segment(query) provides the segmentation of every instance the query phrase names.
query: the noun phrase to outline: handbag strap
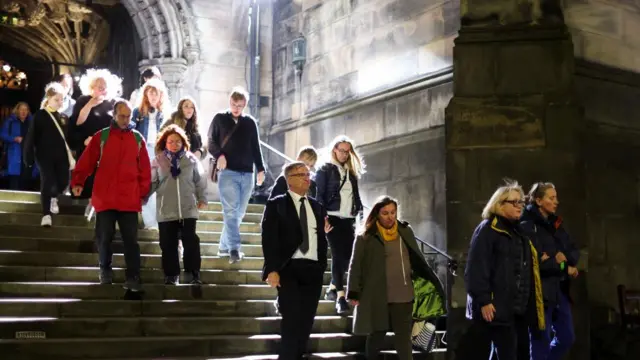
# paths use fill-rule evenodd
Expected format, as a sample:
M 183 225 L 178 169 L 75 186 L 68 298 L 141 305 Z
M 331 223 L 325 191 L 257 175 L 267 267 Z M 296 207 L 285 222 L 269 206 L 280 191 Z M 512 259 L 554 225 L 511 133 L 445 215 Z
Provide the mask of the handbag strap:
M 222 150 L 226 145 L 228 142 L 230 138 L 236 130 L 238 128 L 240 119 L 238 119 L 234 126 L 231 130 L 224 138 L 221 144 L 221 145 L 220 149 Z
M 74 159 L 71 151 L 67 143 L 66 139 L 58 121 L 55 117 L 49 110 L 45 109 L 45 110 L 50 116 L 55 125 L 59 132 L 65 144 L 66 149 L 69 161 L 70 168 L 73 169 L 75 166 L 75 159 Z

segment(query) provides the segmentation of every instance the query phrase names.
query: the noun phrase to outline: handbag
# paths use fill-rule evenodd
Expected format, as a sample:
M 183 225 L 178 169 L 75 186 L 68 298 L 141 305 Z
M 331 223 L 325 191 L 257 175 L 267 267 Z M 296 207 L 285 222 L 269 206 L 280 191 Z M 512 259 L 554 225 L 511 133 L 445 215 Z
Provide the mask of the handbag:
M 435 346 L 436 330 L 436 326 L 428 321 L 415 321 L 413 325 L 411 339 L 412 345 L 417 348 L 423 351 L 427 352 L 431 352 Z
M 216 158 L 212 158 L 210 161 L 210 172 L 211 170 L 210 178 L 212 182 L 217 183 L 218 181 L 218 174 L 219 170 L 217 169 L 216 162 Z M 230 138 L 238 127 L 239 122 L 239 118 L 238 121 L 231 130 L 224 138 L 221 144 L 220 149 L 222 150 L 228 142 Z

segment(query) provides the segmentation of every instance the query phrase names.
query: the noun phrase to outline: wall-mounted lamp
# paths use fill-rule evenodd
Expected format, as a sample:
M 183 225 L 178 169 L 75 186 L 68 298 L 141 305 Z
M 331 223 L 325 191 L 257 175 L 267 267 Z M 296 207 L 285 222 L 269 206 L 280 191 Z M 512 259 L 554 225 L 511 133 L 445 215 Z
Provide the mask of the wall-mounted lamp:
M 300 35 L 292 41 L 292 62 L 295 68 L 296 74 L 301 74 L 304 66 L 306 62 L 306 40 L 304 36 Z

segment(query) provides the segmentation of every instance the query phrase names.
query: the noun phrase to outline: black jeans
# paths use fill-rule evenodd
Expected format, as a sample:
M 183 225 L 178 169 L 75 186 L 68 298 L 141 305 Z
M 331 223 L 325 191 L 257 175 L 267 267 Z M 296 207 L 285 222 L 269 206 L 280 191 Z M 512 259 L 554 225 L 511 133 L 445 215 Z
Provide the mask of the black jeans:
M 199 237 L 196 234 L 196 219 L 184 219 L 175 221 L 159 222 L 159 239 L 162 252 L 162 264 L 165 276 L 178 276 L 180 272 L 178 245 L 179 238 L 181 237 L 184 249 L 183 260 L 185 272 L 194 273 L 199 272 L 201 267 L 201 258 Z
M 322 285 L 324 269 L 316 261 L 301 259 L 293 259 L 279 272 L 280 278 L 280 287 L 277 288 L 279 309 L 282 316 L 281 325 L 281 338 L 279 354 L 279 360 L 300 360 L 307 349 L 307 344 L 310 336 L 322 290 Z
M 51 215 L 50 207 L 51 203 L 51 199 L 56 197 L 64 192 L 65 188 L 68 186 L 70 174 L 68 165 L 66 160 L 62 160 L 52 161 L 44 161 L 38 164 L 40 170 L 41 184 L 40 190 L 41 194 L 42 215 Z
M 137 238 L 138 226 L 138 212 L 125 212 L 113 210 L 107 210 L 96 213 L 96 219 L 95 232 L 99 256 L 99 265 L 102 270 L 110 270 L 112 267 L 112 259 L 113 253 L 111 245 L 116 231 L 115 226 L 117 221 L 124 246 L 124 252 L 126 267 L 126 279 L 132 279 L 140 276 L 140 249 Z
M 413 302 L 407 303 L 389 303 L 388 307 L 391 329 L 395 334 L 394 338 L 395 348 L 397 352 L 399 360 L 408 360 L 412 359 L 412 349 L 411 336 L 413 324 L 412 314 L 413 310 Z M 387 331 L 376 331 L 367 336 L 365 355 L 368 360 L 373 360 L 377 358 L 381 349 L 384 345 L 384 339 Z
M 333 230 L 327 234 L 327 238 L 331 251 L 331 269 L 332 277 L 331 284 L 335 286 L 337 291 L 344 291 L 344 277 L 348 269 L 355 237 L 355 219 L 351 218 L 341 218 L 333 216 L 329 216 L 329 223 L 333 226 Z
M 473 327 L 473 332 L 477 338 L 475 340 L 477 348 L 487 349 L 479 345 L 486 341 L 491 342 L 490 353 L 488 357 L 480 351 L 474 359 L 507 360 L 530 360 L 530 348 L 529 323 L 525 317 L 516 315 L 510 324 L 489 324 L 482 320 L 474 320 Z

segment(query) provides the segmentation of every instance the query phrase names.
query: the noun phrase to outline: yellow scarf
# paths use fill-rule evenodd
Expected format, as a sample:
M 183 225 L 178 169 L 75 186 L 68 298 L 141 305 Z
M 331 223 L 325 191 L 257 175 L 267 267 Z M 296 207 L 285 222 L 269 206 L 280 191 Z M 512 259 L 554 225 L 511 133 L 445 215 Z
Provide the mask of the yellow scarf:
M 398 237 L 398 225 L 396 220 L 392 228 L 388 229 L 384 228 L 379 222 L 375 222 L 377 227 L 379 232 L 382 236 L 385 241 L 393 241 L 397 239 Z
M 542 286 L 539 268 L 538 254 L 536 249 L 532 242 L 529 239 L 529 244 L 531 249 L 532 255 L 532 260 L 534 279 L 534 284 L 536 307 L 536 312 L 538 323 L 538 329 L 543 330 L 546 328 L 544 312 L 543 296 L 542 291 Z

